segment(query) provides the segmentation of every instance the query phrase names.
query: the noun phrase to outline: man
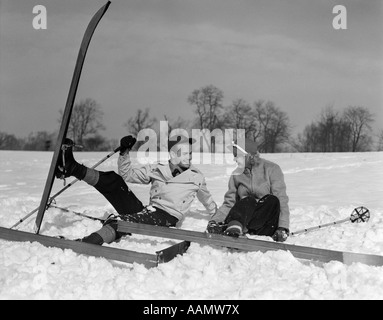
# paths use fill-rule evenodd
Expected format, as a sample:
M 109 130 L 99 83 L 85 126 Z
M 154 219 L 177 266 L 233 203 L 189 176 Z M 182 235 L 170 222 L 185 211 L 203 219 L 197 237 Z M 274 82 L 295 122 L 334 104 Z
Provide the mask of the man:
M 270 236 L 276 241 L 285 241 L 289 234 L 289 219 L 290 215 L 286 190 L 283 173 L 278 165 L 270 161 L 260 158 L 256 142 L 246 138 L 244 148 L 234 143 L 230 148 L 238 165 L 238 166 L 229 179 L 228 190 L 224 197 L 224 202 L 208 225 L 207 231 L 213 233 L 223 233 L 230 236 L 237 237 L 244 233 Z
M 121 148 L 118 163 L 118 174 L 113 171 L 103 172 L 83 166 L 75 161 L 72 151 L 73 142 L 67 138 L 66 144 L 71 144 L 64 153 L 64 162 L 58 164 L 56 177 L 62 178 L 73 176 L 86 182 L 97 189 L 112 205 L 116 209 L 118 216 L 107 220 L 101 229 L 82 239 L 80 241 L 101 245 L 105 243 L 110 243 L 125 235 L 117 231 L 117 220 L 121 219 L 132 222 L 163 226 L 175 226 L 185 215 L 190 209 L 192 203 L 196 196 L 199 200 L 211 214 L 215 213 L 217 206 L 207 188 L 203 174 L 191 164 L 193 139 L 178 136 L 178 140 L 168 140 L 168 148 L 170 160 L 165 164 L 157 163 L 134 167 L 131 163 L 129 152 L 137 140 L 132 136 L 127 136 L 121 139 Z M 127 183 L 151 184 L 149 205 L 145 207 L 129 188 Z

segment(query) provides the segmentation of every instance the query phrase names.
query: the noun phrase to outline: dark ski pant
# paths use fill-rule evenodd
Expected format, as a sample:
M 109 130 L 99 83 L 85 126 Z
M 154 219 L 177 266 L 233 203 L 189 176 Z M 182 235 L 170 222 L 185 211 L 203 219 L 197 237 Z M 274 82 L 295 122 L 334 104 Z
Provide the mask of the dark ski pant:
M 178 219 L 161 209 L 153 207 L 145 207 L 142 203 L 129 188 L 121 176 L 113 171 L 107 172 L 99 172 L 99 179 L 94 187 L 107 199 L 117 212 L 122 220 L 139 223 L 162 226 L 175 226 L 178 221 Z M 109 243 L 119 239 L 126 234 L 117 231 L 117 218 L 111 218 L 106 221 L 100 230 L 82 239 L 82 241 L 97 244 L 101 244 L 105 242 Z
M 237 201 L 230 211 L 225 220 L 226 224 L 239 222 L 245 231 L 247 229 L 249 234 L 259 235 L 272 236 L 277 229 L 278 225 L 280 210 L 280 203 L 278 198 L 273 195 L 267 195 L 262 198 L 257 200 L 255 197 L 250 196 Z

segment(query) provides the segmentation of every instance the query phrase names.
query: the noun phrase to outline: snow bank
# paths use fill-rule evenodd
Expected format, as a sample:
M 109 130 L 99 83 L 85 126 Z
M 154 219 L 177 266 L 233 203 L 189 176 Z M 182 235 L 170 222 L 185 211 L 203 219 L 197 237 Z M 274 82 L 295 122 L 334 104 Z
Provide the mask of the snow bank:
M 264 253 L 256 252 L 247 253 L 192 244 L 186 254 L 156 268 L 147 269 L 137 264 L 128 264 L 80 255 L 68 250 L 44 247 L 37 243 L 17 243 L 0 240 L 0 299 L 272 299 L 383 299 L 383 267 L 374 267 L 357 263 L 347 266 L 335 261 L 321 265 L 296 260 L 289 252 L 278 251 Z M 347 218 L 355 207 L 363 205 L 371 210 L 370 222 L 358 224 L 347 223 L 288 238 L 288 243 L 338 250 L 383 255 L 383 183 L 383 153 L 329 154 L 265 154 L 264 158 L 277 162 L 284 170 L 290 201 L 292 231 Z M 52 154 L 43 152 L 20 152 L 0 151 L 0 226 L 10 227 L 39 205 Z M 114 210 L 94 189 L 79 181 L 57 198 L 57 205 L 97 217 L 104 217 Z M 48 235 L 62 235 L 74 239 L 88 234 L 100 228 L 100 223 L 52 208 L 46 212 L 41 233 Z M 206 176 L 208 186 L 218 204 L 222 203 L 229 176 L 233 163 L 223 164 L 197 164 Z M 173 244 L 172 240 L 151 238 L 138 235 L 126 238 L 110 246 L 151 253 Z M 189 216 L 180 225 L 183 229 L 203 231 L 209 218 L 200 203 L 194 202 Z M 76 153 L 76 159 L 91 166 L 103 157 L 105 153 Z M 132 185 L 132 189 L 143 202 L 147 202 L 148 186 Z M 35 215 L 19 226 L 20 230 L 32 231 Z M 112 159 L 100 166 L 101 170 L 116 170 L 116 159 Z M 64 186 L 56 181 L 52 195 Z

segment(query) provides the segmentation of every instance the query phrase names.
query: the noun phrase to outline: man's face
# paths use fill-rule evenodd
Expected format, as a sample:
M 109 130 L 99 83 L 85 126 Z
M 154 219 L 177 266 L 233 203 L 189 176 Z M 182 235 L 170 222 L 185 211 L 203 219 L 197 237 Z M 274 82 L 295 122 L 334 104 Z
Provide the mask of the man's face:
M 189 168 L 191 163 L 192 157 L 192 149 L 189 143 L 185 142 L 186 143 L 179 143 L 171 149 L 169 153 L 170 155 L 170 159 L 173 164 L 178 164 L 180 167 L 185 168 Z

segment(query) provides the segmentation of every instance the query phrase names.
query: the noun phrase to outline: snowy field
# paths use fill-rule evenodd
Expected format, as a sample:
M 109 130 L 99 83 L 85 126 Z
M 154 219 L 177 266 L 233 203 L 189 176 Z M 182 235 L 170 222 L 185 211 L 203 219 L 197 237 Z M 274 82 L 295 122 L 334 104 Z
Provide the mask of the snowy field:
M 277 251 L 263 253 L 257 252 L 247 253 L 193 244 L 185 254 L 155 268 L 147 269 L 138 264 L 128 264 L 75 254 L 72 250 L 48 249 L 37 243 L 14 243 L 0 240 L 0 299 L 219 299 L 383 299 L 383 267 L 373 267 L 358 263 L 347 266 L 335 261 L 321 265 L 305 262 L 294 258 L 289 252 Z M 369 153 L 289 154 L 264 154 L 264 158 L 278 163 L 284 172 L 290 200 L 291 220 L 291 232 L 349 217 L 355 207 L 364 206 L 370 209 L 372 219 L 367 223 L 347 223 L 288 238 L 287 243 L 353 252 L 383 255 L 383 152 Z M 10 227 L 39 205 L 53 153 L 40 152 L 0 151 L 0 227 Z M 52 208 L 46 212 L 40 234 L 53 236 L 60 235 L 73 239 L 85 236 L 100 228 L 100 223 Z M 103 197 L 83 182 L 78 182 L 58 197 L 56 205 L 97 217 L 104 217 L 113 210 Z M 222 203 L 230 172 L 234 167 L 234 163 L 224 164 L 199 164 L 195 165 L 205 174 L 208 187 L 218 205 Z M 154 253 L 175 243 L 169 240 L 139 236 L 132 236 L 110 246 L 148 253 Z M 204 231 L 209 218 L 200 202 L 195 202 L 189 216 L 178 226 L 186 229 Z M 91 167 L 108 153 L 74 153 L 77 160 Z M 143 202 L 148 203 L 148 186 L 131 185 L 132 189 Z M 117 154 L 100 166 L 100 170 L 116 170 Z M 19 230 L 32 232 L 35 215 L 19 226 Z M 62 181 L 56 181 L 53 188 L 52 195 L 63 187 Z

